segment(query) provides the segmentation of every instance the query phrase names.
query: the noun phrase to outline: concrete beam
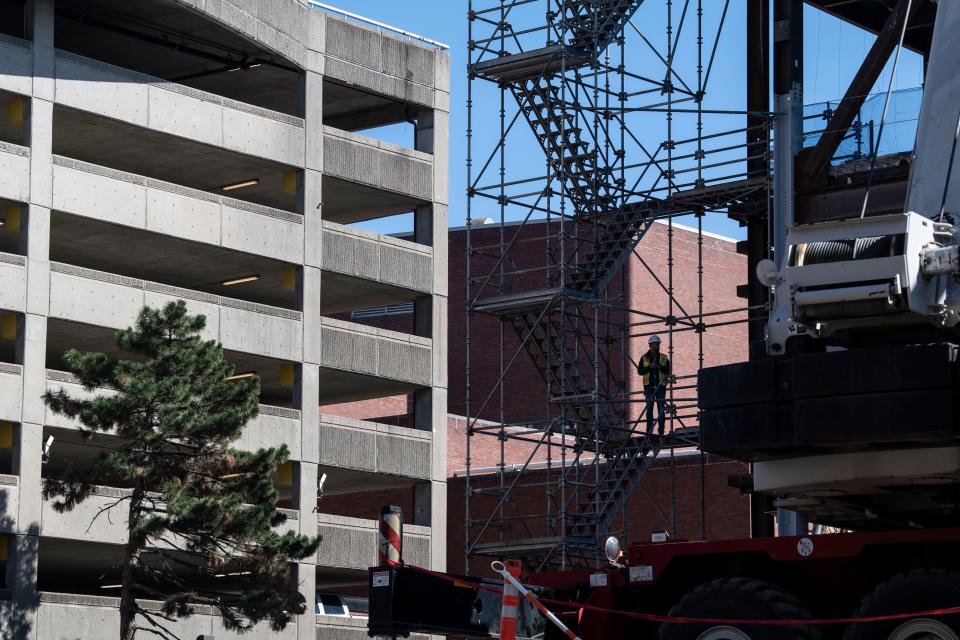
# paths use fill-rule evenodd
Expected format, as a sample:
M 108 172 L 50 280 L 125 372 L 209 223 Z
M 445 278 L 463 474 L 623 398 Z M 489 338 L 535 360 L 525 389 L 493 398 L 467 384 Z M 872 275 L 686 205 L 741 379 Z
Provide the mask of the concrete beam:
M 431 340 L 424 338 L 323 317 L 322 326 L 323 355 L 321 363 L 320 405 L 365 398 L 380 397 L 408 392 L 418 387 L 425 387 L 431 385 Z M 390 385 L 389 380 L 399 384 Z
M 432 158 L 429 154 L 391 144 L 371 138 L 324 126 L 324 168 L 326 174 L 344 180 L 358 183 L 428 201 L 433 199 L 433 173 Z
M 37 621 L 34 638 L 64 638 L 65 629 L 69 628 L 69 637 L 73 640 L 101 640 L 104 636 L 104 629 L 119 629 L 119 598 L 112 597 L 40 592 L 37 610 Z M 180 638 L 195 638 L 200 635 L 211 635 L 220 640 L 242 640 L 248 637 L 267 637 L 279 640 L 297 640 L 297 621 L 293 622 L 281 633 L 272 632 L 266 622 L 248 634 L 242 634 L 225 630 L 221 617 L 208 607 L 199 607 L 195 615 L 165 625 Z M 140 600 L 141 605 L 151 606 L 151 602 Z M 153 602 L 152 606 L 159 608 L 160 602 Z
M 268 405 L 260 405 L 259 415 L 248 422 L 244 428 L 241 437 L 231 445 L 241 450 L 254 451 L 260 448 L 275 448 L 285 444 L 290 451 L 290 459 L 297 460 L 302 458 L 299 437 L 301 419 L 299 410 Z
M 320 414 L 320 425 L 323 435 L 319 449 L 320 465 L 414 479 L 429 479 L 431 475 L 431 433 L 398 426 L 345 418 L 327 414 Z
M 0 420 L 12 422 L 20 422 L 22 407 L 22 367 L 16 364 L 0 363 Z
M 238 449 L 250 451 L 260 448 L 277 447 L 285 443 L 291 451 L 291 459 L 301 459 L 301 448 L 298 439 L 300 430 L 301 414 L 300 410 L 264 404 L 259 405 L 259 415 L 252 419 L 245 427 L 240 438 L 232 444 Z M 46 391 L 54 392 L 65 390 L 73 397 L 88 399 L 98 395 L 108 395 L 113 392 L 105 388 L 87 392 L 71 373 L 51 369 L 46 369 Z M 76 430 L 81 427 L 80 422 L 48 410 L 45 414 L 43 425 L 63 429 Z M 0 420 L 16 420 L 12 418 L 6 418 L 0 413 Z M 4 365 L 16 368 L 17 365 Z
M 33 57 L 31 41 L 12 37 L 4 34 L 0 34 L 0 88 L 27 96 L 32 94 Z
M 301 68 L 307 64 L 307 46 L 313 43 L 308 29 L 317 23 L 309 14 L 314 11 L 296 0 L 223 0 L 219 2 L 199 2 L 195 0 L 175 0 L 185 6 L 274 51 Z
M 62 212 L 120 225 L 296 264 L 303 261 L 303 216 L 293 213 L 145 177 L 59 156 L 53 156 L 53 208 Z
M 428 246 L 323 221 L 323 266 L 325 273 L 340 274 L 346 278 L 330 278 L 323 290 L 324 313 L 334 313 L 381 305 L 380 299 L 411 300 L 419 293 L 430 292 L 432 288 L 433 270 L 432 249 Z M 385 286 L 373 287 L 353 280 L 367 281 Z
M 7 253 L 0 253 L 0 308 L 9 311 L 24 312 L 26 308 L 27 286 L 26 257 Z
M 7 534 L 17 534 L 18 526 L 19 477 L 15 475 L 5 475 L 0 475 L 0 504 L 3 508 L 3 516 L 0 516 L 0 533 Z M 15 579 L 13 568 L 14 563 L 8 562 L 6 567 L 7 573 L 7 584 L 12 584 Z M 3 537 L 0 544 L 8 544 L 8 539 Z
M 433 95 L 435 88 L 449 90 L 448 79 L 438 84 L 438 69 L 444 76 L 442 64 L 437 64 L 437 54 L 434 48 L 399 38 L 328 14 L 325 23 L 325 71 L 328 76 L 346 84 L 356 86 L 370 92 L 399 99 L 405 102 L 432 108 L 434 104 Z
M 129 490 L 120 488 L 97 486 L 89 497 L 70 511 L 59 513 L 54 508 L 54 499 L 43 501 L 40 534 L 45 537 L 69 540 L 95 541 L 102 543 L 121 545 L 125 543 L 128 535 L 127 528 L 127 514 L 124 501 L 111 508 L 117 499 L 130 494 Z M 299 530 L 298 511 L 281 510 L 289 519 L 275 529 L 279 533 Z M 104 509 L 109 509 L 109 514 L 105 510 L 98 518 L 97 514 Z
M 114 119 L 92 112 L 57 104 L 54 109 L 53 149 L 56 154 L 172 183 L 185 188 L 202 190 L 212 195 L 228 195 L 242 200 L 288 211 L 297 211 L 296 189 L 290 177 L 296 178 L 300 166 L 283 163 L 267 158 L 263 154 L 253 155 L 232 150 L 225 145 L 212 145 Z M 245 184 L 242 188 L 225 192 L 223 186 Z M 291 153 L 302 156 L 303 146 Z
M 204 337 L 218 339 L 228 349 L 299 362 L 301 355 L 301 312 L 228 298 L 58 263 L 53 264 L 49 281 L 51 317 L 87 324 L 120 329 L 130 325 L 143 305 L 158 306 L 177 299 L 185 299 L 190 313 L 202 313 L 208 318 Z
M 294 166 L 303 166 L 304 124 L 302 119 L 205 92 L 64 51 L 57 51 L 56 56 L 56 103 L 68 106 L 139 126 L 258 157 L 266 158 Z
M 364 570 L 377 564 L 377 539 L 379 534 L 378 521 L 325 514 L 317 514 L 318 533 L 324 537 L 317 554 L 317 565 L 325 567 L 350 568 Z M 405 562 L 418 566 L 426 566 L 429 561 L 430 528 L 405 523 L 403 541 L 403 557 Z
M 30 192 L 30 152 L 29 148 L 0 141 L 0 198 L 23 202 L 28 201 Z

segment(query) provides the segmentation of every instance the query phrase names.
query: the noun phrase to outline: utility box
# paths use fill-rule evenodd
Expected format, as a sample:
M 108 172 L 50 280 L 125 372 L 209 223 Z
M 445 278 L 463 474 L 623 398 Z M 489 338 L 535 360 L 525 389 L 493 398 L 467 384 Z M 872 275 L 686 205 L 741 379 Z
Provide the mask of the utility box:
M 369 609 L 368 636 L 408 636 L 412 633 L 430 633 L 468 638 L 489 638 L 499 634 L 502 591 L 502 582 L 469 577 L 434 573 L 401 565 L 383 565 L 369 569 Z M 521 599 L 517 619 L 517 640 L 542 636 L 546 627 L 546 621 L 528 601 Z

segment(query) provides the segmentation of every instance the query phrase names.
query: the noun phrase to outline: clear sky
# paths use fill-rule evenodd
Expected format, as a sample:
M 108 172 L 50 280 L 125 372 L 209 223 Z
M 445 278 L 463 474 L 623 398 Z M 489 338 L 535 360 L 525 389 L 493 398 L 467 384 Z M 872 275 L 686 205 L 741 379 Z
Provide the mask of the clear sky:
M 466 146 L 466 78 L 467 0 L 328 0 L 330 4 L 450 45 L 452 80 L 450 135 L 450 226 L 459 226 L 465 222 Z M 804 102 L 808 104 L 839 99 L 873 41 L 872 35 L 807 6 L 805 13 L 805 55 Z M 743 107 L 745 90 L 744 67 L 744 0 L 732 0 L 717 55 L 718 64 L 710 81 L 714 91 L 727 92 L 730 101 Z M 918 55 L 904 51 L 894 85 L 895 89 L 918 87 L 922 81 L 922 60 Z M 475 118 L 487 121 L 490 127 L 497 118 L 498 105 L 486 93 L 474 100 Z M 744 236 L 736 225 L 718 213 L 705 219 L 705 229 L 739 238 Z M 513 166 L 543 165 L 542 154 L 535 158 L 536 150 L 516 149 L 519 156 Z M 397 219 L 376 223 L 372 228 L 385 233 L 409 229 L 409 220 Z M 395 129 L 381 132 L 383 138 L 403 143 L 410 133 Z M 873 92 L 886 92 L 892 64 L 888 64 Z M 915 115 L 890 113 L 888 122 L 895 118 L 910 120 Z M 713 8 L 721 6 L 721 0 L 704 0 L 704 7 Z M 692 136 L 695 132 L 688 127 L 687 131 L 677 132 L 674 137 Z M 682 7 L 684 0 L 673 0 L 675 12 Z M 646 4 L 664 4 L 666 0 L 647 0 Z

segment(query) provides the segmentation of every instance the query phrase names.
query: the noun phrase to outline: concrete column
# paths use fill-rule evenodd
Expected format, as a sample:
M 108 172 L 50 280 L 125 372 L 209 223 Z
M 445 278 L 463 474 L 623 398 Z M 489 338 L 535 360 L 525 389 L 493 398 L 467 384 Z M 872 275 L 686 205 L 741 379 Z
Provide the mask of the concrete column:
M 305 137 L 305 167 L 303 172 L 301 210 L 304 214 L 305 264 L 317 267 L 322 266 L 322 181 L 323 159 L 323 76 L 313 71 L 305 71 L 302 78 L 304 103 Z
M 26 209 L 26 222 L 22 222 L 20 242 L 21 247 L 27 258 L 27 314 L 47 315 L 49 308 L 49 246 L 51 215 L 49 208 L 31 203 Z
M 9 549 L 10 583 L 13 594 L 13 610 L 4 616 L 2 636 L 20 639 L 36 637 L 35 621 L 37 565 L 42 499 L 42 473 L 41 452 L 45 411 L 41 396 L 45 390 L 46 336 L 49 290 L 49 261 L 50 205 L 52 198 L 52 166 L 51 161 L 54 87 L 54 0 L 33 0 L 27 4 L 27 26 L 33 41 L 33 58 L 34 72 L 27 143 L 31 148 L 30 202 L 21 209 L 25 216 L 21 223 L 21 250 L 27 257 L 27 297 L 26 314 L 18 324 L 17 357 L 23 368 L 22 414 L 17 446 L 17 467 L 20 480 L 16 535 Z
M 317 491 L 318 468 L 316 462 L 319 456 L 319 417 L 318 406 L 319 384 L 319 365 L 304 363 L 298 367 L 294 401 L 301 411 L 301 456 L 298 468 L 297 480 L 299 517 L 299 532 L 304 535 L 313 536 L 317 535 L 317 521 L 315 511 Z M 298 621 L 297 634 L 298 640 L 314 640 L 316 634 L 314 612 L 315 584 L 315 558 L 305 558 L 298 566 L 298 587 L 306 601 L 307 609 Z
M 19 493 L 17 520 L 17 533 L 25 533 L 33 525 L 39 525 L 41 517 L 42 495 L 42 470 L 41 453 L 43 438 L 43 429 L 42 424 L 24 422 L 20 424 L 18 449 Z
M 433 384 L 435 388 L 448 389 L 447 355 L 448 347 L 448 298 L 444 295 L 435 294 L 432 298 L 431 310 L 431 335 L 433 346 L 432 352 L 433 360 Z M 444 412 L 446 409 L 446 403 L 444 403 Z
M 317 627 L 315 619 L 316 567 L 311 563 L 300 563 L 297 568 L 298 589 L 305 599 L 306 609 L 303 615 L 299 617 L 297 625 L 297 640 L 317 640 Z
M 319 404 L 319 366 L 315 364 L 304 363 L 299 368 L 295 394 L 295 402 L 301 411 L 301 460 L 308 462 L 319 462 L 320 433 Z
M 321 361 L 322 348 L 321 339 L 321 320 L 322 316 L 321 305 L 321 270 L 314 266 L 304 265 L 301 271 L 298 285 L 300 302 L 303 313 L 303 361 L 318 365 Z
M 8 584 L 12 592 L 12 603 L 0 603 L 0 637 L 16 640 L 32 640 L 38 638 L 36 620 L 37 596 L 36 588 L 39 533 L 39 525 L 34 524 L 27 533 L 13 537 L 8 548 L 9 556 L 7 563 Z
M 25 607 L 33 602 L 36 576 L 36 550 L 40 528 L 42 504 L 42 466 L 41 455 L 43 440 L 44 407 L 41 396 L 45 389 L 45 374 L 46 316 L 27 314 L 23 323 L 23 333 L 18 339 L 18 351 L 22 352 L 23 376 L 23 407 L 17 447 L 19 483 L 19 498 L 17 518 L 17 584 L 14 588 L 15 599 Z M 48 289 L 44 283 L 44 292 Z
M 22 640 L 37 638 L 36 626 L 38 551 L 40 536 L 40 511 L 42 503 L 41 468 L 42 425 L 22 423 L 20 430 L 19 457 L 20 493 L 16 532 L 8 548 L 8 584 L 12 594 L 12 608 L 0 622 L 0 637 Z
M 317 467 L 315 463 L 304 462 L 301 460 L 297 466 L 298 473 L 295 481 L 297 485 L 297 507 L 299 511 L 299 532 L 303 535 L 314 536 L 317 532 L 317 522 L 314 506 L 316 501 Z M 297 566 L 298 589 L 305 599 L 306 609 L 303 615 L 297 619 L 297 640 L 314 640 L 316 636 L 316 629 L 314 608 L 315 592 L 315 556 L 303 559 Z
M 318 268 L 322 266 L 322 174 L 317 170 L 305 169 L 302 176 L 302 192 L 304 220 L 304 263 Z
M 434 116 L 435 111 L 429 110 L 418 113 L 415 126 L 414 148 L 425 153 L 434 153 L 435 137 L 436 131 L 434 124 L 435 120 Z
M 50 162 L 50 156 L 52 145 L 52 114 L 54 94 L 55 51 L 54 46 L 54 0 L 33 0 L 30 7 L 33 44 L 33 61 L 34 71 L 32 97 L 30 112 L 29 144 L 31 148 L 31 203 L 49 207 L 52 178 L 52 168 Z
M 39 505 L 40 496 L 39 478 L 40 434 L 45 417 L 45 407 L 41 396 L 46 390 L 46 343 L 49 288 L 49 209 L 31 205 L 28 213 L 26 234 L 28 264 L 27 312 L 20 324 L 22 330 L 18 336 L 18 358 L 23 367 L 23 386 L 20 439 L 21 463 L 21 511 L 34 501 Z M 39 506 L 29 514 L 39 523 Z M 33 458 L 36 458 L 35 478 L 31 475 L 34 471 Z
M 304 107 L 306 157 L 306 168 L 319 172 L 323 171 L 323 75 L 312 71 L 304 71 L 302 79 L 303 87 Z
M 446 570 L 447 472 L 447 389 L 442 387 L 434 387 L 431 395 L 433 419 L 431 455 L 431 477 L 430 490 L 431 512 L 431 569 L 439 571 Z
M 430 568 L 435 571 L 447 571 L 447 561 L 447 485 L 446 481 L 433 480 L 431 484 L 430 498 L 431 502 L 431 563 Z M 444 451 L 443 458 L 447 457 Z
M 449 113 L 436 109 L 433 113 L 434 129 L 434 140 L 432 153 L 434 162 L 434 195 L 433 199 L 435 204 L 448 205 L 448 194 L 449 162 Z M 444 235 L 439 237 L 446 237 L 445 232 Z M 446 217 L 444 214 L 444 222 Z
M 303 362 L 299 368 L 297 384 L 296 402 L 301 411 L 301 456 L 299 480 L 300 508 L 300 534 L 313 536 L 317 534 L 316 508 L 320 438 L 319 401 L 319 365 L 322 353 L 321 334 L 321 274 L 323 241 L 322 212 L 323 126 L 323 76 L 316 71 L 322 71 L 322 54 L 312 51 L 308 54 L 311 60 L 310 69 L 302 73 L 303 116 L 305 123 L 305 164 L 301 178 L 300 195 L 300 209 L 304 216 L 304 262 L 299 283 L 303 334 Z M 316 569 L 316 557 L 304 559 L 298 566 L 299 589 L 306 601 L 307 609 L 298 621 L 297 640 L 315 640 L 317 632 L 315 613 Z
M 448 208 L 446 204 L 434 203 L 431 223 L 433 227 L 434 238 L 443 238 L 442 242 L 438 241 L 433 243 L 434 287 L 434 294 L 446 297 L 448 293 Z
M 300 533 L 304 535 L 316 535 L 317 527 L 317 518 L 315 510 L 317 499 L 318 464 L 301 461 L 299 466 L 298 490 L 300 517 Z
M 447 413 L 447 282 L 448 276 L 447 253 L 448 240 L 447 213 L 449 114 L 440 108 L 418 115 L 415 133 L 415 149 L 433 154 L 433 196 L 431 205 L 418 208 L 415 213 L 415 241 L 433 247 L 433 290 L 431 296 L 415 301 L 415 325 L 417 334 L 432 337 L 432 388 L 414 394 L 415 426 L 432 431 L 431 464 L 431 479 L 429 491 L 417 494 L 417 511 L 428 492 L 430 502 L 429 519 L 431 527 L 431 569 L 443 571 L 446 567 L 446 525 L 447 487 L 446 483 Z M 448 89 L 449 76 L 448 72 L 437 74 L 438 89 Z M 448 69 L 448 59 L 442 53 L 443 59 L 438 61 L 438 68 Z M 427 514 L 418 513 L 416 517 L 426 520 Z

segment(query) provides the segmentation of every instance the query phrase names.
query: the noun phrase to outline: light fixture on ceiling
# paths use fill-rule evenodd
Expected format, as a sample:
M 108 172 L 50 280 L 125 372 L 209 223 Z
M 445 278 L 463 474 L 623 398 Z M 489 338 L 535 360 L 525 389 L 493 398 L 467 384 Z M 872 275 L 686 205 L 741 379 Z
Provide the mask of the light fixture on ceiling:
M 234 374 L 225 378 L 225 381 L 234 381 L 248 379 L 252 378 L 256 375 L 256 371 L 248 371 Z
M 241 64 L 235 67 L 227 70 L 228 72 L 232 72 L 251 69 L 256 68 L 262 66 L 263 63 L 254 63 L 250 64 Z
M 53 435 L 48 435 L 43 444 L 42 443 L 41 458 L 41 462 L 45 463 L 49 462 L 50 456 L 50 452 L 55 439 Z
M 117 589 L 122 588 L 122 584 L 108 584 L 106 585 L 100 585 L 99 588 L 102 589 Z
M 318 481 L 318 485 L 317 489 L 318 495 L 318 499 L 323 497 L 324 493 L 324 486 L 327 479 L 327 474 L 323 472 Z
M 252 282 L 259 280 L 261 276 L 258 274 L 248 274 L 250 275 L 241 276 L 236 278 L 225 280 L 220 283 L 223 286 L 232 286 Z
M 224 191 L 229 191 L 246 187 L 253 186 L 259 184 L 260 180 L 258 177 L 250 179 L 235 183 L 225 185 L 220 188 Z

